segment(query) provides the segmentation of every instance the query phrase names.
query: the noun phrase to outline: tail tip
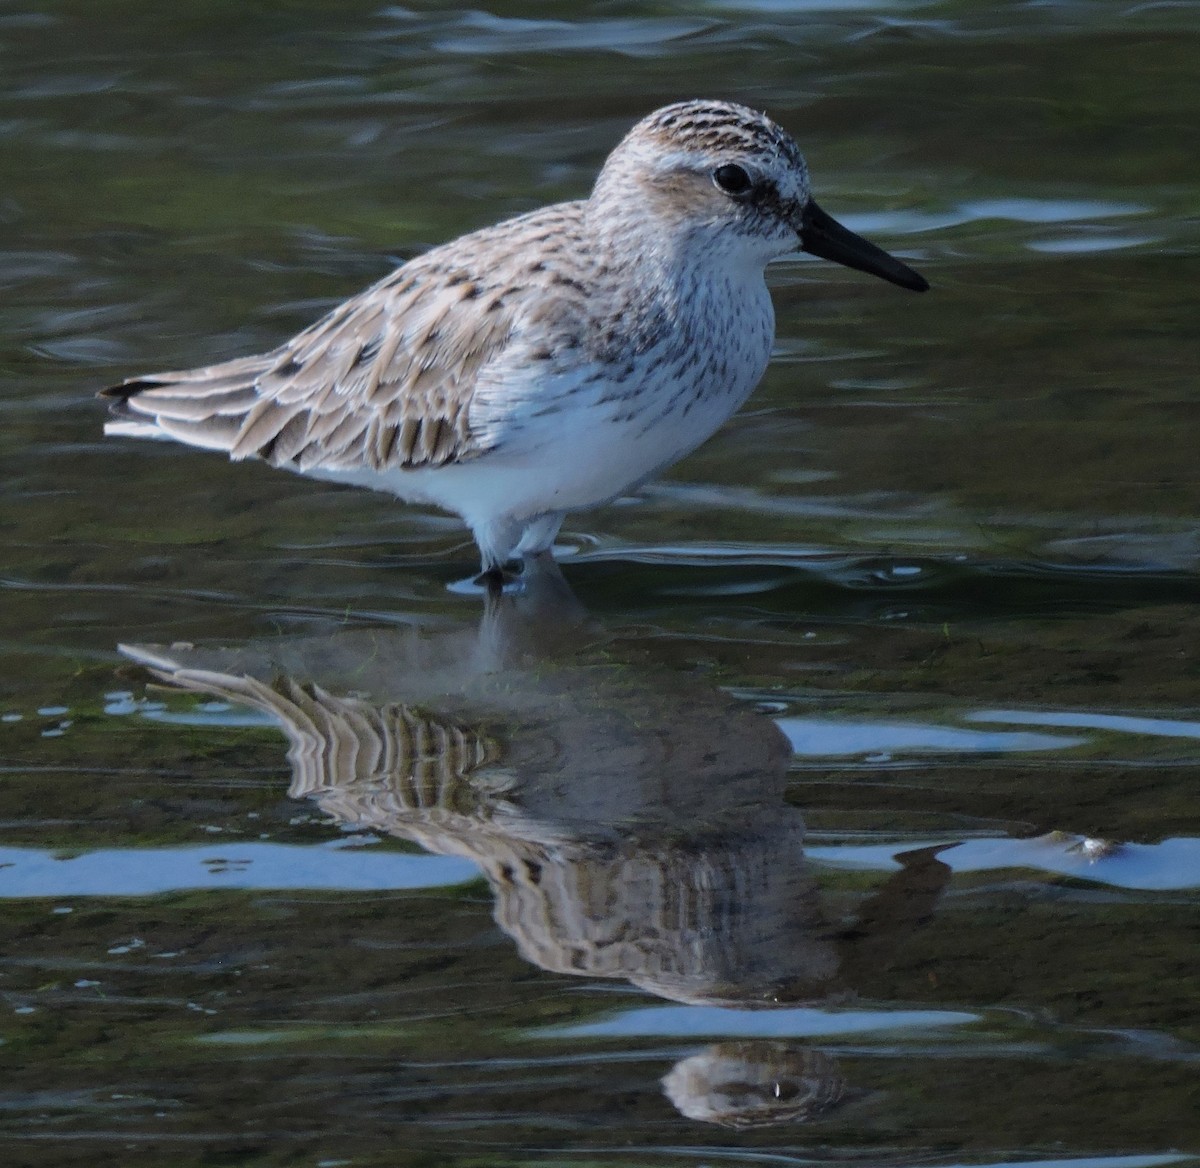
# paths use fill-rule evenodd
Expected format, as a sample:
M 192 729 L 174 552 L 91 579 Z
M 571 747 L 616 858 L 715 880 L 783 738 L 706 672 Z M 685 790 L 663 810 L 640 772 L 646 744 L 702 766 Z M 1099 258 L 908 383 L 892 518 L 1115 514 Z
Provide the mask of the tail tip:
M 111 401 L 115 409 L 132 397 L 144 391 L 162 384 L 158 379 L 145 377 L 135 377 L 99 390 L 95 396 Z

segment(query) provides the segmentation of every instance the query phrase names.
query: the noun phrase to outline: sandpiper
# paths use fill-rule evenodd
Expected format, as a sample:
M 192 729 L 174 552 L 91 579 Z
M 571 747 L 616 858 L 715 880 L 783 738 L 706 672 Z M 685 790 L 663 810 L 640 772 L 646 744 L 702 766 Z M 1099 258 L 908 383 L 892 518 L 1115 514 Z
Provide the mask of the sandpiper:
M 473 531 L 488 578 L 498 580 L 505 564 L 550 549 L 566 512 L 606 502 L 642 483 L 704 442 L 745 402 L 766 369 L 773 340 L 774 312 L 764 275 L 767 263 L 799 248 L 918 292 L 929 287 L 921 275 L 831 219 L 811 198 L 806 163 L 791 136 L 761 112 L 725 101 L 693 100 L 661 108 L 636 124 L 608 157 L 588 199 L 553 205 L 460 237 L 410 261 L 271 352 L 191 370 L 136 377 L 101 393 L 116 402 L 105 433 L 181 441 L 333 481 L 376 489 L 457 513 Z

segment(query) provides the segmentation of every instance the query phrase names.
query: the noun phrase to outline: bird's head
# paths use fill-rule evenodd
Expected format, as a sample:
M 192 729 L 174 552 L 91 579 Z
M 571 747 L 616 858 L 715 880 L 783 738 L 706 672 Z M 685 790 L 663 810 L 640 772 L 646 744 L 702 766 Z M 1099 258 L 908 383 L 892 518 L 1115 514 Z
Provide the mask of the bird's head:
M 806 162 L 791 136 L 765 115 L 741 105 L 720 101 L 698 100 L 674 104 L 655 111 L 634 126 L 608 158 L 597 180 L 591 201 L 607 213 L 649 215 L 663 231 L 686 237 L 760 264 L 798 249 L 862 270 L 909 289 L 923 291 L 929 286 L 918 273 L 830 218 L 812 199 Z

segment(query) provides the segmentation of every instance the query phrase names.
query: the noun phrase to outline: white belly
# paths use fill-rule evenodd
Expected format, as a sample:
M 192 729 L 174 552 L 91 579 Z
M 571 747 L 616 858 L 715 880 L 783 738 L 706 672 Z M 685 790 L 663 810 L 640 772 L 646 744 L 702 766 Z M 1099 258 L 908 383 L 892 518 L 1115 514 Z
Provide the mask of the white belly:
M 510 426 L 503 442 L 495 450 L 459 463 L 431 468 L 329 472 L 325 477 L 392 493 L 405 500 L 429 502 L 462 515 L 472 525 L 493 515 L 520 518 L 593 506 L 610 500 L 685 456 L 712 435 L 742 404 L 760 378 L 766 357 L 732 385 L 704 387 L 705 393 L 674 378 L 639 392 L 635 397 L 604 400 L 607 386 L 594 393 L 563 396 L 558 407 Z
M 736 288 L 724 282 L 719 303 L 700 304 L 685 330 L 668 331 L 661 342 L 625 361 L 541 362 L 513 346 L 504 365 L 477 385 L 470 416 L 471 428 L 489 450 L 458 463 L 416 469 L 316 471 L 321 477 L 389 492 L 405 500 L 430 503 L 461 515 L 478 535 L 485 527 L 505 532 L 495 538 L 502 543 L 529 520 L 604 503 L 632 488 L 702 444 L 743 404 L 765 371 L 773 341 L 774 313 L 760 272 Z

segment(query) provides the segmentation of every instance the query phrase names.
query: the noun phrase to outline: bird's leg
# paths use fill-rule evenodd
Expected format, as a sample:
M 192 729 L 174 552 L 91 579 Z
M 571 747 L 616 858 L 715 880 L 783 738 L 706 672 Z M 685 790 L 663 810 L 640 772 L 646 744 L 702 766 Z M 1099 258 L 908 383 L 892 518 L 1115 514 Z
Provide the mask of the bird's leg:
M 485 588 L 488 596 L 494 598 L 503 594 L 506 588 L 519 580 L 521 576 L 519 562 L 511 562 L 503 565 L 494 564 L 486 568 L 480 575 L 475 578 L 475 583 Z
M 503 593 L 505 578 L 504 569 L 498 566 L 494 566 L 485 570 L 477 577 L 475 582 L 485 588 L 489 597 L 496 597 Z

